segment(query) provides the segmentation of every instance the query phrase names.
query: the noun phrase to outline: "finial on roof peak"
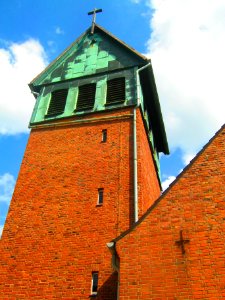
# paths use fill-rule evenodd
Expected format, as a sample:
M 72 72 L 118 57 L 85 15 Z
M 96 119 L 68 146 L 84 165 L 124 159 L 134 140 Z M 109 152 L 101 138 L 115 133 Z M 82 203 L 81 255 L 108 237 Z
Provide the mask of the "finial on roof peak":
M 92 23 L 91 34 L 95 33 L 94 32 L 94 29 L 96 21 L 96 14 L 101 12 L 104 10 L 100 9 L 96 9 L 96 8 L 92 11 L 88 12 L 88 15 L 93 15 Z

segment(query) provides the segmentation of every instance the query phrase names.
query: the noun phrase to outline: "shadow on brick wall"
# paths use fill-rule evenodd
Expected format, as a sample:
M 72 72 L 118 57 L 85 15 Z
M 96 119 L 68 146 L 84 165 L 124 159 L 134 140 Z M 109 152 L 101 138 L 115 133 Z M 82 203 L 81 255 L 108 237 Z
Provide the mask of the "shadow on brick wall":
M 118 278 L 118 274 L 115 270 L 115 272 L 111 274 L 111 275 L 98 290 L 98 293 L 96 297 L 93 297 L 93 299 L 102 300 L 116 300 L 117 298 L 117 290 Z

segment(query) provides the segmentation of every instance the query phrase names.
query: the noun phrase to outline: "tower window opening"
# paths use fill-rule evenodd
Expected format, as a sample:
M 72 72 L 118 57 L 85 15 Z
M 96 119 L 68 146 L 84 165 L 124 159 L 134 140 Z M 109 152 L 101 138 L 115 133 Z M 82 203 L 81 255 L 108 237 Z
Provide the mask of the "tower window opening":
M 102 132 L 102 143 L 108 142 L 107 141 L 107 129 L 103 129 Z
M 92 295 L 96 295 L 97 294 L 98 286 L 98 277 L 99 273 L 97 272 L 92 272 L 92 276 L 91 289 L 91 293 Z
M 97 204 L 100 205 L 104 204 L 103 203 L 103 200 L 104 190 L 105 189 L 102 188 L 98 189 L 98 200 Z
M 91 84 L 87 84 L 80 86 L 79 87 L 79 92 L 77 101 L 76 110 L 83 110 L 92 109 L 94 105 L 95 101 L 96 85 L 96 83 L 89 83 Z
M 68 93 L 68 89 L 59 89 L 61 90 L 56 90 L 51 93 L 51 97 L 50 102 L 47 113 L 46 115 L 48 116 L 62 114 L 64 111 L 66 103 Z
M 121 77 L 117 78 L 107 81 L 107 92 L 106 101 L 106 105 L 109 105 L 121 103 L 125 101 L 125 77 Z

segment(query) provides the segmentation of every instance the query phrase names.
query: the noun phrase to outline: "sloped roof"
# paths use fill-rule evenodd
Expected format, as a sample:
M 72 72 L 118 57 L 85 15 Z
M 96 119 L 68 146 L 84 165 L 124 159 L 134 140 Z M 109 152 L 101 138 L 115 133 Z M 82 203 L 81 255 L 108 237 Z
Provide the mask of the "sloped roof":
M 79 44 L 84 37 L 86 35 L 90 33 L 91 31 L 91 27 L 90 27 L 80 36 L 69 46 L 54 60 L 39 74 L 31 81 L 29 85 L 32 90 L 35 90 L 35 86 L 38 85 L 38 79 L 44 75 L 45 73 L 49 73 L 55 65 L 61 61 L 63 59 L 65 59 L 65 55 L 77 44 Z M 143 65 L 147 64 L 150 60 L 146 57 L 138 52 L 133 48 L 129 46 L 124 42 L 119 39 L 115 36 L 100 26 L 96 24 L 95 27 L 95 32 L 99 32 L 105 35 L 115 42 L 117 43 L 125 49 L 138 60 L 138 65 Z
M 214 140 L 224 131 L 225 134 L 225 123 L 215 134 L 203 148 L 198 153 L 191 161 L 176 178 L 170 185 L 164 193 L 153 203 L 142 217 L 130 228 L 121 234 L 121 235 L 116 238 L 112 240 L 112 242 L 116 242 L 120 240 L 124 237 L 130 233 L 144 221 L 151 213 L 158 204 L 170 193 L 171 189 L 186 173 L 189 170 L 189 168 L 190 170 L 197 160 L 206 149 L 210 147 Z
M 123 41 L 118 38 L 108 31 L 102 27 L 96 24 L 95 27 L 95 29 L 99 30 L 103 32 L 107 35 L 109 36 L 116 41 L 122 46 L 126 48 L 134 54 L 138 56 L 139 58 L 143 60 L 143 63 L 148 63 L 149 59 L 143 55 L 141 54 L 133 48 L 127 44 Z

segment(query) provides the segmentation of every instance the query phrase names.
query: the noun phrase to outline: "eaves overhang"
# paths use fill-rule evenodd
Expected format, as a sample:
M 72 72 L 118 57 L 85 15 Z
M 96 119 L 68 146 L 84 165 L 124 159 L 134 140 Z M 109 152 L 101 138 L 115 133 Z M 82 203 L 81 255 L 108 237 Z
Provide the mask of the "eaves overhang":
M 155 82 L 154 77 L 152 66 L 150 63 L 147 68 L 143 69 L 140 73 L 140 81 L 142 89 L 145 105 L 150 115 L 151 124 L 154 135 L 154 139 L 157 147 L 158 152 L 162 152 L 165 154 L 169 154 L 169 148 L 166 133 L 162 115 L 159 99 Z

